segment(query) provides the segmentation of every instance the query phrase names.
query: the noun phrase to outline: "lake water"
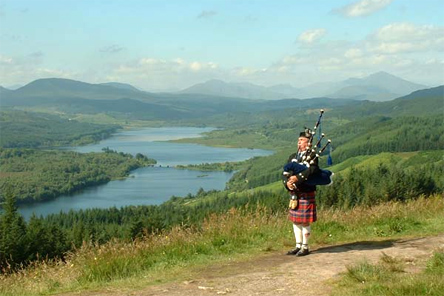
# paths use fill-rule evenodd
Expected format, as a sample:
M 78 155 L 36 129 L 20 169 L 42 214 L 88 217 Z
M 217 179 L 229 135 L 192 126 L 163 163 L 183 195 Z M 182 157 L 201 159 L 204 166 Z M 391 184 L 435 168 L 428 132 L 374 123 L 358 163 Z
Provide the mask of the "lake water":
M 141 153 L 158 161 L 157 165 L 153 167 L 140 168 L 132 172 L 128 179 L 112 181 L 103 185 L 83 190 L 74 194 L 61 196 L 51 201 L 20 206 L 19 210 L 26 220 L 34 213 L 38 216 L 81 209 L 94 208 L 108 208 L 114 206 L 118 208 L 129 205 L 153 205 L 160 204 L 174 196 L 185 196 L 190 193 L 194 194 L 201 188 L 207 191 L 212 189 L 219 190 L 225 189 L 225 185 L 234 173 L 218 172 L 208 172 L 174 169 L 175 165 L 210 163 L 216 163 L 228 161 L 241 161 L 257 156 L 271 155 L 272 151 L 256 149 L 218 148 L 199 145 L 168 142 L 166 141 L 183 138 L 201 137 L 201 133 L 213 130 L 212 128 L 197 128 L 175 127 L 173 128 L 146 128 L 138 130 L 128 130 L 120 132 L 112 137 L 97 144 L 68 148 L 71 150 L 83 153 L 92 152 L 100 152 L 104 147 L 121 152 L 134 154 Z

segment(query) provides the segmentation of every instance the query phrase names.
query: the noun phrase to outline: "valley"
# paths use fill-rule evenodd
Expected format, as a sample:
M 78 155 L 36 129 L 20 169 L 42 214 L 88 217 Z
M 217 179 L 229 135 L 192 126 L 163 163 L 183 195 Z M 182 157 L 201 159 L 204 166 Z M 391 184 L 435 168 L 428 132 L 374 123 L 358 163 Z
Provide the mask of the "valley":
M 410 203 L 419 199 L 440 196 L 444 190 L 443 169 L 443 86 L 421 90 L 385 102 L 324 98 L 276 100 L 272 101 L 187 94 L 140 94 L 132 88 L 114 92 L 109 89 L 114 86 L 91 86 L 69 81 L 52 80 L 48 87 L 57 86 L 57 91 L 45 91 L 35 98 L 9 96 L 2 104 L 0 115 L 1 141 L 0 197 L 3 207 L 1 218 L 2 231 L 14 229 L 3 241 L 15 261 L 1 257 L 0 264 L 8 265 L 13 273 L 23 264 L 38 264 L 41 256 L 53 260 L 67 261 L 67 253 L 85 257 L 84 266 L 89 266 L 90 252 L 108 252 L 121 244 L 125 245 L 140 241 L 142 250 L 159 237 L 174 237 L 178 228 L 198 238 L 201 228 L 217 216 L 238 221 L 240 236 L 247 235 L 250 239 L 237 242 L 232 233 L 216 237 L 210 234 L 211 252 L 203 245 L 192 251 L 209 264 L 213 262 L 206 255 L 214 251 L 218 258 L 243 255 L 243 250 L 252 248 L 281 250 L 288 238 L 270 245 L 271 233 L 249 233 L 246 218 L 260 213 L 265 222 L 280 216 L 281 222 L 269 226 L 281 237 L 287 237 L 284 211 L 287 194 L 281 183 L 282 167 L 289 155 L 295 151 L 298 132 L 305 126 L 314 124 L 321 108 L 326 110 L 320 128 L 332 142 L 331 148 L 321 155 L 320 166 L 336 173 L 331 187 L 318 186 L 317 201 L 321 211 L 344 211 L 393 203 Z M 81 207 L 70 207 L 65 197 L 61 198 L 50 214 L 22 216 L 15 204 L 56 200 L 61 195 L 78 191 L 97 192 L 109 185 L 110 190 L 103 198 L 112 200 L 110 205 L 100 200 L 85 208 L 86 199 L 69 195 L 69 202 L 80 203 Z M 379 221 L 384 226 L 373 235 L 380 236 L 408 235 L 416 220 Z M 339 239 L 322 233 L 314 240 L 317 245 L 355 241 L 361 234 L 356 233 L 354 237 Z M 330 234 L 343 230 L 343 226 L 332 223 L 318 228 L 327 227 Z M 87 275 L 79 272 L 96 283 L 102 283 L 102 272 Z M 105 276 L 106 281 L 122 277 L 130 279 L 133 275 L 116 273 Z M 218 185 L 205 187 L 210 179 L 219 174 L 222 178 Z M 144 274 L 158 260 L 134 268 Z M 435 235 L 443 230 L 439 225 L 430 226 L 429 235 Z M 138 179 L 145 183 L 142 190 L 136 190 L 132 182 Z M 134 98 L 119 98 L 121 92 L 133 92 Z M 125 182 L 129 184 L 128 196 L 120 190 Z M 137 132 L 151 129 L 158 137 Z M 164 176 L 163 172 L 173 170 L 172 165 L 177 175 Z M 131 141 L 139 142 L 138 146 L 126 150 Z M 176 131 L 167 136 L 158 134 L 169 129 Z M 132 260 L 120 254 L 115 257 L 127 262 Z M 178 193 L 168 190 L 176 186 L 184 190 Z M 139 172 L 150 172 L 146 181 Z M 145 202 L 150 193 L 156 202 Z M 236 151 L 233 159 L 224 152 Z M 153 252 L 167 252 L 162 246 Z M 198 138 L 193 130 L 204 132 Z M 186 260 L 195 258 L 186 252 Z M 8 281 L 14 277 L 5 276 L 3 280 Z M 91 287 L 87 279 L 85 289 Z M 85 88 L 80 93 L 75 87 Z M 32 86 L 35 91 L 40 82 Z M 185 244 L 178 238 L 178 245 Z M 93 89 L 96 93 L 89 97 Z

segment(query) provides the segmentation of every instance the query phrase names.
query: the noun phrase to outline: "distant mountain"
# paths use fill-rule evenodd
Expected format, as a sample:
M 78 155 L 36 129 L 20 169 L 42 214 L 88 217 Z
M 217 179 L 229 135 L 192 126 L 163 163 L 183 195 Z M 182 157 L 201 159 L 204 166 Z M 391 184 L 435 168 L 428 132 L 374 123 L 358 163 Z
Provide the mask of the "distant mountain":
M 83 114 L 106 113 L 125 118 L 152 120 L 174 120 L 196 118 L 205 118 L 213 115 L 234 112 L 256 112 L 292 108 L 325 108 L 347 104 L 349 100 L 332 99 L 322 98 L 307 100 L 292 99 L 280 100 L 255 100 L 236 97 L 228 97 L 203 94 L 183 93 L 150 93 L 136 90 L 126 85 L 116 85 L 91 84 L 74 80 L 51 78 L 53 79 L 40 79 L 32 82 L 15 91 L 3 89 L 1 95 L 0 106 L 26 106 L 32 108 L 37 107 L 41 110 L 56 110 L 69 114 Z M 250 90 L 257 90 L 254 86 L 240 83 L 239 87 L 247 85 Z
M 280 85 L 275 85 L 268 87 L 267 88 L 267 89 L 276 93 L 284 95 L 287 98 L 305 98 L 307 97 L 307 93 L 303 90 L 299 88 L 294 87 L 289 84 L 278 84 Z
M 242 98 L 230 98 L 226 97 L 195 94 L 159 93 L 151 93 L 138 90 L 130 85 L 117 83 L 105 84 L 92 84 L 74 80 L 53 78 L 47 79 L 38 79 L 14 91 L 3 91 L 8 94 L 2 97 L 1 104 L 5 106 L 24 105 L 35 106 L 43 104 L 48 104 L 52 102 L 62 103 L 78 99 L 87 100 L 114 100 L 129 99 L 149 103 L 153 103 L 167 105 L 172 105 L 183 102 L 190 102 L 193 104 L 217 103 L 224 101 L 232 103 L 234 101 L 242 101 Z
M 332 93 L 338 90 L 343 86 L 342 82 L 318 82 L 301 88 L 301 91 L 306 95 L 300 98 L 325 97 L 327 93 L 328 94 Z
M 197 84 L 190 87 L 179 92 L 179 93 L 196 94 L 202 94 L 216 96 L 229 97 L 233 97 L 251 99 L 262 99 L 271 100 L 287 98 L 293 97 L 291 95 L 283 94 L 272 90 L 266 87 L 252 84 L 250 83 L 229 83 L 219 80 L 209 80 L 209 81 L 202 83 Z
M 129 90 L 136 91 L 140 91 L 140 90 L 133 86 L 129 84 L 116 82 L 109 82 L 107 83 L 103 83 L 99 84 L 102 85 L 111 86 L 116 88 Z
M 229 83 L 219 80 L 211 80 L 204 83 L 199 83 L 181 91 L 180 93 L 204 94 L 209 95 L 229 97 L 238 97 L 250 99 L 263 99 L 272 100 L 290 98 L 296 98 L 305 99 L 319 97 L 324 97 L 350 99 L 360 100 L 383 101 L 391 100 L 408 94 L 414 91 L 427 88 L 427 86 L 410 82 L 385 72 L 378 72 L 363 78 L 351 78 L 343 81 L 335 82 L 316 83 L 302 88 L 296 88 L 288 84 L 275 85 L 268 87 L 260 86 L 249 83 Z
M 209 100 L 228 100 L 228 98 L 259 100 L 306 99 L 325 97 L 339 99 L 346 99 L 380 101 L 391 100 L 408 94 L 417 90 L 428 87 L 413 83 L 384 72 L 379 72 L 364 78 L 352 78 L 338 82 L 317 83 L 300 89 L 287 84 L 276 85 L 268 87 L 256 85 L 249 83 L 230 83 L 219 80 L 212 80 L 194 85 L 179 92 L 167 93 L 153 93 L 142 91 L 129 84 L 113 82 L 98 84 L 92 84 L 73 80 L 56 78 L 38 79 L 16 90 L 0 90 L 3 105 L 26 104 L 38 104 L 43 100 L 46 104 L 53 100 L 80 98 L 84 99 L 103 100 L 131 99 L 153 103 L 159 103 L 171 100 L 177 101 L 181 99 L 188 100 L 194 97 L 205 98 Z
M 427 88 L 427 86 L 414 83 L 408 81 L 395 76 L 390 74 L 386 72 L 381 71 L 368 76 L 368 77 L 356 80 L 351 84 L 356 85 L 373 85 L 378 86 L 387 90 L 394 93 L 410 93 L 417 90 Z
M 8 94 L 12 92 L 13 91 L 9 89 L 4 87 L 0 86 L 0 97 L 1 99 L 1 95 L 6 94 Z
M 341 88 L 341 89 L 330 94 L 328 96 L 332 98 L 346 98 L 358 100 L 385 101 L 402 96 L 398 93 L 392 93 L 385 89 L 378 86 L 368 85 L 354 85 L 352 86 L 348 86 Z
M 394 99 L 408 94 L 414 91 L 427 88 L 427 86 L 410 82 L 385 72 L 378 72 L 363 78 L 353 78 L 343 81 L 339 84 L 340 88 L 333 92 L 324 94 L 325 96 L 333 98 L 345 98 L 376 101 L 385 101 Z
M 374 112 L 381 114 L 390 114 L 390 112 L 398 112 L 404 114 L 412 114 L 425 111 L 434 113 L 442 109 L 442 88 L 414 92 L 405 97 L 399 98 L 400 102 L 393 100 L 385 103 L 390 104 L 376 104 L 377 102 L 366 100 L 362 102 L 341 98 L 351 94 L 357 89 L 364 90 L 375 98 L 389 91 L 382 86 L 358 85 L 349 85 L 362 83 L 366 79 L 356 79 L 348 80 L 348 87 L 342 90 L 343 96 L 334 99 L 323 97 L 307 99 L 293 99 L 291 95 L 294 91 L 300 94 L 304 91 L 288 85 L 276 85 L 269 88 L 246 83 L 227 83 L 215 80 L 201 85 L 196 85 L 194 89 L 188 89 L 189 93 L 150 93 L 138 90 L 126 84 L 91 84 L 74 80 L 51 78 L 53 79 L 39 79 L 28 84 L 17 90 L 10 90 L 0 87 L 0 106 L 25 106 L 51 109 L 67 113 L 98 113 L 107 112 L 121 116 L 128 116 L 132 118 L 166 120 L 192 118 L 205 118 L 216 114 L 244 112 L 258 112 L 294 108 L 302 109 L 311 108 L 330 108 L 340 106 L 348 107 L 353 106 L 352 113 L 368 115 Z M 206 86 L 208 94 L 192 93 L 198 90 L 205 90 Z M 365 98 L 366 94 L 353 97 L 360 99 Z M 408 100 L 409 96 L 419 96 L 414 100 Z M 215 89 L 219 95 L 210 95 Z M 278 97 L 289 98 L 279 100 Z M 335 85 L 329 83 L 329 88 Z M 230 97 L 236 95 L 242 97 Z
M 98 84 L 91 84 L 79 81 L 56 78 L 50 78 L 46 79 L 38 79 L 14 91 L 14 96 L 24 98 L 50 97 L 65 98 L 77 98 L 100 99 L 113 99 L 130 98 L 136 96 L 140 96 L 140 91 L 120 88 L 114 86 Z

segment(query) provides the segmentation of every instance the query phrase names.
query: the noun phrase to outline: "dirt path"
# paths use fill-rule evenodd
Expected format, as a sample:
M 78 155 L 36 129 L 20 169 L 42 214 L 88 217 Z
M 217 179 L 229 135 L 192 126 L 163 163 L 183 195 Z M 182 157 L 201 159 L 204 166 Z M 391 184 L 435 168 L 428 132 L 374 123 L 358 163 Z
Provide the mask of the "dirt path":
M 380 260 L 383 253 L 393 257 L 405 260 L 407 264 L 406 271 L 414 272 L 419 270 L 415 262 L 423 261 L 431 255 L 433 251 L 444 247 L 444 234 L 435 237 L 405 240 L 376 242 L 364 242 L 319 248 L 315 250 L 308 256 L 302 257 L 288 256 L 275 252 L 261 256 L 252 261 L 207 267 L 185 281 L 170 283 L 148 287 L 142 290 L 134 291 L 113 291 L 88 294 L 85 295 L 101 295 L 105 296 L 130 295 L 144 296 L 155 295 L 187 295 L 191 296 L 210 295 L 239 295 L 243 296 L 254 295 L 302 295 L 306 296 L 315 295 L 330 295 L 330 286 L 328 281 L 336 277 L 342 272 L 346 271 L 346 266 L 365 260 L 374 263 Z

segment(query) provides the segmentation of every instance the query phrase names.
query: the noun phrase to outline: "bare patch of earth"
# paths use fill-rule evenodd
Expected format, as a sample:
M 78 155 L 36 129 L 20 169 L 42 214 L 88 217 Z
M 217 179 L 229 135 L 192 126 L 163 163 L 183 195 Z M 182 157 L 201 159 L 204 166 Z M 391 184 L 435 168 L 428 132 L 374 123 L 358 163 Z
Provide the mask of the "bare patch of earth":
M 267 253 L 247 262 L 221 264 L 207 267 L 191 275 L 188 280 L 150 286 L 141 290 L 127 291 L 108 291 L 82 292 L 81 295 L 119 296 L 124 295 L 128 296 L 177 295 L 194 296 L 217 295 L 239 295 L 243 296 L 254 295 L 299 295 L 310 296 L 329 295 L 331 291 L 331 281 L 346 271 L 346 267 L 363 261 L 377 263 L 384 254 L 404 261 L 407 265 L 406 272 L 417 272 L 421 269 L 420 265 L 436 250 L 444 247 L 444 234 L 434 237 L 400 240 L 372 241 L 322 247 L 313 250 L 309 256 L 302 257 L 288 256 L 280 252 Z

